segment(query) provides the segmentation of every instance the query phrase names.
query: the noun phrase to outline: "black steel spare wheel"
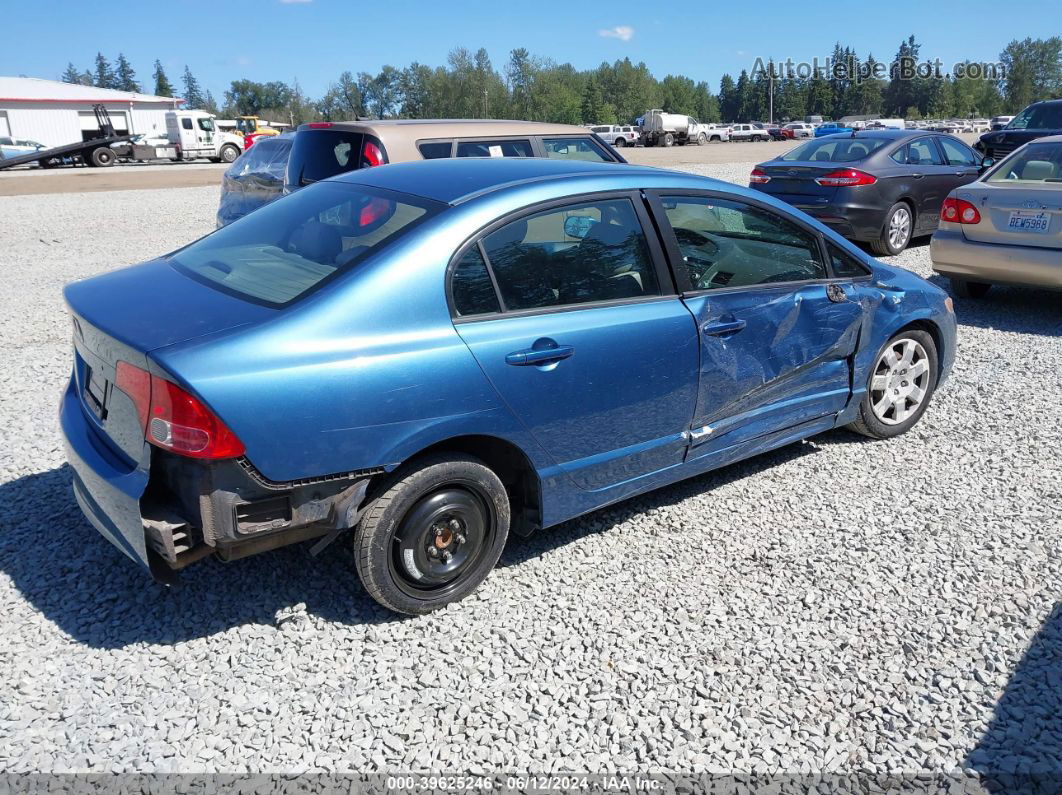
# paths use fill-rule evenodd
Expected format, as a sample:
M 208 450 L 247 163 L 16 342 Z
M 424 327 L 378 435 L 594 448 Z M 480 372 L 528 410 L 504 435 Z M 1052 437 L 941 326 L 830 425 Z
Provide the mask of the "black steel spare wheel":
M 489 547 L 495 524 L 493 514 L 472 484 L 454 484 L 438 490 L 421 499 L 406 515 L 394 537 L 393 571 L 397 583 L 410 595 L 416 598 L 426 596 L 441 597 L 458 582 L 464 572 L 474 567 Z
M 499 559 L 506 540 L 510 522 L 510 505 L 506 488 L 496 474 L 480 460 L 463 454 L 431 455 L 405 465 L 388 478 L 370 500 L 354 535 L 355 561 L 362 583 L 371 596 L 384 606 L 402 613 L 423 614 L 465 597 L 481 584 Z

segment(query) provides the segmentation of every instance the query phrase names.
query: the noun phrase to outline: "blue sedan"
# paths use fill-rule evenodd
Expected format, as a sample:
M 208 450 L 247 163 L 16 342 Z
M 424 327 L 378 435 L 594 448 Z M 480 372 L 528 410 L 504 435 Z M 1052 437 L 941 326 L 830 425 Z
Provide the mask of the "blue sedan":
M 359 170 L 309 186 L 158 260 L 71 284 L 64 293 L 73 318 L 74 369 L 59 412 L 76 496 L 89 521 L 128 556 L 161 579 L 211 553 L 227 560 L 314 538 L 317 552 L 346 533 L 364 588 L 383 605 L 404 613 L 424 613 L 470 594 L 494 567 L 510 532 L 525 535 L 627 498 L 844 425 L 875 438 L 897 437 L 918 421 L 953 364 L 956 322 L 946 293 L 909 272 L 881 264 L 799 211 L 764 194 L 706 178 L 635 166 L 532 159 L 442 159 Z
M 850 128 L 843 124 L 832 122 L 826 122 L 815 128 L 814 135 L 816 138 L 848 132 L 852 132 Z

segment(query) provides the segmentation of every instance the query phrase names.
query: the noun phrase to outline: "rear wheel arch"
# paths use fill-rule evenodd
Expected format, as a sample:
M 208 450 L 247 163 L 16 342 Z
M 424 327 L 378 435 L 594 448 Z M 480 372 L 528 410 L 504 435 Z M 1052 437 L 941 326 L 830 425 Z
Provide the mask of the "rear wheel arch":
M 442 440 L 420 450 L 403 461 L 402 467 L 422 459 L 448 454 L 462 454 L 478 459 L 496 474 L 505 487 L 510 500 L 513 532 L 524 537 L 542 525 L 542 496 L 541 483 L 536 470 L 527 455 L 515 444 L 499 437 L 487 435 L 465 435 Z M 383 474 L 375 477 L 368 490 L 369 500 L 384 489 L 391 479 L 389 475 Z

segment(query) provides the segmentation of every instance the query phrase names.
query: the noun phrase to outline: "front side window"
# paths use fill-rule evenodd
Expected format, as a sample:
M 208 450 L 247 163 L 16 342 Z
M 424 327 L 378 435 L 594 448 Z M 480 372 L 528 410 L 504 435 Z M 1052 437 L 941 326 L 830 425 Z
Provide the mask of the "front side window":
M 207 132 L 213 132 L 215 129 L 214 124 L 212 119 L 208 118 L 199 118 L 198 121 L 198 125 L 201 130 Z
M 661 200 L 669 223 L 674 233 L 693 290 L 701 290 L 740 287 L 822 279 L 827 275 L 816 237 L 795 224 L 772 212 L 754 206 L 728 200 L 703 197 L 663 196 Z
M 840 278 L 856 278 L 867 276 L 869 272 L 855 257 L 829 242 L 827 246 L 830 257 L 832 270 L 835 277 Z
M 525 158 L 534 157 L 530 140 L 524 139 L 516 139 L 514 140 L 480 141 L 459 141 L 457 145 L 456 157 L 508 157 Z
M 483 243 L 507 310 L 526 310 L 660 295 L 660 289 L 642 227 L 632 203 L 628 198 L 590 202 L 547 211 L 513 221 L 485 237 Z
M 368 254 L 386 246 L 438 209 L 438 205 L 425 199 L 379 191 L 364 186 L 340 183 L 322 183 L 299 191 L 278 202 L 268 204 L 169 256 L 170 262 L 179 269 L 200 280 L 238 296 L 267 304 L 282 305 L 299 297 L 333 275 L 354 265 Z
M 974 152 L 964 144 L 954 139 L 942 136 L 939 140 L 949 165 L 973 166 L 978 164 L 978 159 Z
M 542 143 L 547 158 L 558 159 L 581 160 L 595 162 L 612 162 L 612 158 L 607 155 L 595 142 L 587 138 L 545 138 Z

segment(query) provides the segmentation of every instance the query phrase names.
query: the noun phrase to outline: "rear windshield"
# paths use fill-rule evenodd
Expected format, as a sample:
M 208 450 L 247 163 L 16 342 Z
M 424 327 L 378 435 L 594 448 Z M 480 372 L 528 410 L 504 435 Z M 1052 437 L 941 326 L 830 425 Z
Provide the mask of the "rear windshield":
M 1003 161 L 985 177 L 984 181 L 994 183 L 1020 183 L 1041 182 L 1062 183 L 1062 143 L 1033 143 Z
M 290 152 L 293 138 L 288 136 L 261 138 L 232 163 L 226 171 L 225 176 L 231 178 L 240 178 L 250 174 L 265 174 L 283 181 L 286 166 Z
M 826 137 L 805 143 L 782 155 L 779 159 L 785 161 L 851 162 L 862 160 L 891 141 L 881 138 Z
M 270 305 L 284 305 L 352 266 L 370 253 L 389 244 L 444 206 L 426 199 L 344 183 L 326 183 L 310 186 L 264 207 L 170 255 L 170 262 L 187 274 L 237 296 Z
M 366 137 L 361 133 L 337 128 L 301 130 L 296 133 L 291 151 L 286 182 L 290 187 L 299 187 L 372 164 L 365 155 Z M 380 146 L 370 135 L 367 140 Z

